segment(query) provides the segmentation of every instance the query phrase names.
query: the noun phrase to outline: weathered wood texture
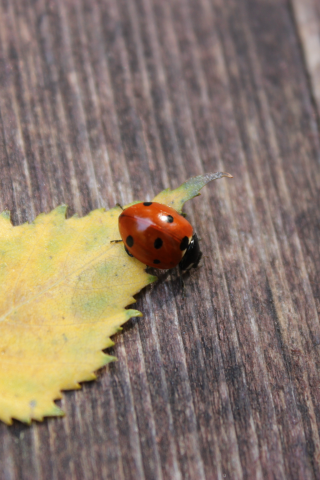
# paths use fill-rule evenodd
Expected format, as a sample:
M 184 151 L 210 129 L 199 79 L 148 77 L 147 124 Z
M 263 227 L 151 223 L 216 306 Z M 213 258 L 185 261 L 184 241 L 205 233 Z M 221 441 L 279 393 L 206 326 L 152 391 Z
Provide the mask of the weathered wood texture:
M 0 425 L 0 478 L 5 480 L 126 479 L 320 479 L 320 220 L 320 148 L 319 144 L 320 74 L 320 7 L 316 0 L 102 0 L 0 0 L 0 155 L 1 209 L 10 209 L 16 225 L 65 202 L 73 213 L 84 214 L 94 208 L 137 199 L 149 199 L 163 188 L 176 186 L 192 175 L 220 170 L 232 172 L 234 179 L 215 182 L 185 208 L 202 241 L 204 265 L 186 279 L 187 298 L 183 301 L 176 274 L 139 295 L 137 306 L 145 315 L 128 323 L 112 351 L 120 360 L 102 371 L 97 382 L 84 385 L 82 391 L 66 393 L 61 403 L 66 413 L 65 419 L 51 419 L 29 427 L 16 423 L 11 427 Z

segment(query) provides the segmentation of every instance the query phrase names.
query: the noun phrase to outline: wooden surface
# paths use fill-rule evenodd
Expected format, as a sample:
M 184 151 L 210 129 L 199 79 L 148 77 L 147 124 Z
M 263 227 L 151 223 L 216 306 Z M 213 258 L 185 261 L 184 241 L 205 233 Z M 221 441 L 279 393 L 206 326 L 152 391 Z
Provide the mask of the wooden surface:
M 149 199 L 165 187 L 175 187 L 192 175 L 223 170 L 234 174 L 234 180 L 222 179 L 206 187 L 201 195 L 185 208 L 200 238 L 204 255 L 203 266 L 185 279 L 187 298 L 183 301 L 176 273 L 138 295 L 137 307 L 145 315 L 128 323 L 111 352 L 120 360 L 101 371 L 97 382 L 85 384 L 80 392 L 66 392 L 60 403 L 67 416 L 25 426 L 17 422 L 11 427 L 0 424 L 0 480 L 182 479 L 320 479 L 320 220 L 320 155 L 319 134 L 320 90 L 320 6 L 316 0 L 0 0 L 0 208 L 11 210 L 14 224 L 19 224 L 64 202 L 81 215 L 97 207 Z

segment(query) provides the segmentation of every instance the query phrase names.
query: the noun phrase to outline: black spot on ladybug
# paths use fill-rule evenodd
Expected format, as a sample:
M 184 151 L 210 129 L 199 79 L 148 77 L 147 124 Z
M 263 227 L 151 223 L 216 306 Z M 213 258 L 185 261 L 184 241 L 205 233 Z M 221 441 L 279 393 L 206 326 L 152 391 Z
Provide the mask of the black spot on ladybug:
M 152 205 L 152 202 L 144 202 L 143 204 L 144 206 L 148 206 Z
M 126 244 L 130 247 L 132 247 L 134 243 L 134 240 L 132 236 L 130 235 L 129 235 L 126 240 Z
M 162 239 L 161 238 L 157 238 L 154 243 L 154 248 L 156 249 L 160 249 L 162 247 L 163 243 Z
M 185 236 L 182 240 L 180 246 L 180 250 L 182 251 L 187 249 L 189 242 L 189 240 L 187 236 Z
M 160 260 L 156 259 L 152 262 L 155 264 L 160 264 L 161 263 Z
M 172 216 L 170 215 L 167 216 L 167 221 L 166 219 L 167 223 L 173 223 L 173 219 L 174 220 Z
M 125 250 L 127 254 L 131 257 L 133 257 L 133 255 L 129 252 L 127 248 L 125 246 Z

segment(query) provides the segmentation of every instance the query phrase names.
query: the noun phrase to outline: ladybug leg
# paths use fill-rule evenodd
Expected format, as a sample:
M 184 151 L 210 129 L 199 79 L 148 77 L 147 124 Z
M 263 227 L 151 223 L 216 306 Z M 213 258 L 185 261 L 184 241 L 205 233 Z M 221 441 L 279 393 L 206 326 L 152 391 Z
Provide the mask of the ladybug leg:
M 117 206 L 121 208 L 122 211 L 123 209 L 123 208 L 121 204 L 120 203 L 116 203 L 116 207 Z
M 180 285 L 180 289 L 182 292 L 182 299 L 184 300 L 186 297 L 186 290 L 185 283 L 183 279 L 183 273 L 179 268 L 179 277 Z
M 177 273 L 176 281 L 177 279 L 179 283 L 179 292 L 181 292 L 182 299 L 184 300 L 186 297 L 186 292 L 185 283 L 183 278 L 184 272 L 180 267 L 175 270 Z
M 125 245 L 125 250 L 128 255 L 128 256 L 133 257 L 134 257 L 129 251 Z

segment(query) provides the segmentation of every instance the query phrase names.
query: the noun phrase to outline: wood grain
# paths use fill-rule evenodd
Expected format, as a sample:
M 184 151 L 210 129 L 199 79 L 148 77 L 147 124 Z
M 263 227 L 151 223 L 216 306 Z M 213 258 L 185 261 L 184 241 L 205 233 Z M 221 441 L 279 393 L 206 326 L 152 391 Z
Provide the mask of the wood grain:
M 292 0 L 292 6 L 298 35 L 299 35 L 304 55 L 304 59 L 309 77 L 311 94 L 316 103 L 319 116 L 320 96 L 320 4 L 315 0 L 307 0 L 304 2 L 300 2 L 297 0 Z
M 206 187 L 201 196 L 186 206 L 186 212 L 201 239 L 204 264 L 185 279 L 187 295 L 183 300 L 176 271 L 137 297 L 137 307 L 145 316 L 128 322 L 111 352 L 119 361 L 102 370 L 96 382 L 83 385 L 82 391 L 66 392 L 61 403 L 67 417 L 25 426 L 16 421 L 12 427 L 0 425 L 0 480 L 163 479 L 320 479 L 320 248 L 319 52 L 315 47 L 320 29 L 320 11 L 315 1 L 278 0 L 0 0 L 0 126 L 1 210 L 10 209 L 15 225 L 65 202 L 80 216 L 99 206 L 107 207 L 137 199 L 150 199 L 165 187 L 176 187 L 192 175 L 220 170 L 232 172 L 234 180 L 223 179 Z

